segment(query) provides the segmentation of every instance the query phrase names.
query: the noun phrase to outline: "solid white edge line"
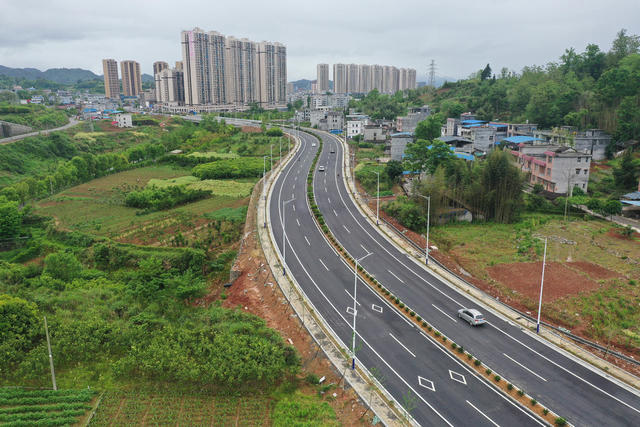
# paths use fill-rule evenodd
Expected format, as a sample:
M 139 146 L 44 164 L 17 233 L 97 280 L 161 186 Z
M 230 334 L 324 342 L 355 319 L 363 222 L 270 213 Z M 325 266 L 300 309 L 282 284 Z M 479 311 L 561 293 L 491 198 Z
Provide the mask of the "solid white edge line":
M 457 320 L 452 317 L 441 309 L 436 306 L 437 305 L 431 304 L 435 309 L 439 311 L 444 315 L 448 317 L 450 319 L 456 323 L 457 323 Z
M 470 402 L 467 399 L 466 402 L 484 417 L 494 425 L 497 427 L 501 427 L 489 417 L 480 410 Z
M 417 356 L 403 344 L 393 335 L 390 332 L 389 334 L 390 336 L 409 353 L 415 358 Z
M 345 291 L 349 296 L 351 299 L 352 300 L 354 299 L 352 295 L 350 294 L 348 290 L 345 289 Z M 359 307 L 361 305 L 360 302 L 356 301 L 356 303 Z
M 502 354 L 513 362 L 520 366 L 532 374 L 544 381 L 547 382 L 547 380 L 538 374 L 533 371 L 514 359 L 509 356 L 505 353 Z
M 304 237 L 308 245 L 310 246 L 310 242 L 307 237 L 306 234 Z

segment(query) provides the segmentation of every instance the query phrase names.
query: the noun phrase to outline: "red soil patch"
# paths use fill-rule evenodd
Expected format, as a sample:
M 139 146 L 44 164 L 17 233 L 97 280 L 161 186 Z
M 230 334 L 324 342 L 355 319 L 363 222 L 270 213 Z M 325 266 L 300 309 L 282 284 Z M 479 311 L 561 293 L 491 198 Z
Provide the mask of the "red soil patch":
M 570 267 L 574 267 L 586 273 L 591 279 L 596 280 L 609 279 L 618 277 L 622 276 L 616 272 L 607 269 L 598 265 L 587 262 L 581 261 L 578 261 L 565 264 Z
M 631 241 L 636 241 L 640 240 L 640 233 L 636 232 L 635 232 L 630 236 L 626 236 L 622 234 L 620 229 L 614 227 L 614 228 L 609 229 L 608 233 L 607 231 L 607 236 L 619 239 Z
M 261 133 L 262 131 L 262 129 L 258 127 L 250 126 L 242 126 L 241 130 L 245 133 Z
M 495 280 L 520 293 L 533 299 L 539 298 L 540 284 L 542 265 L 541 261 L 532 263 L 522 263 L 500 264 L 486 269 L 491 277 Z M 568 295 L 572 295 L 598 288 L 598 284 L 579 273 L 568 268 L 562 263 L 551 262 L 546 265 L 543 298 L 543 302 L 550 302 Z

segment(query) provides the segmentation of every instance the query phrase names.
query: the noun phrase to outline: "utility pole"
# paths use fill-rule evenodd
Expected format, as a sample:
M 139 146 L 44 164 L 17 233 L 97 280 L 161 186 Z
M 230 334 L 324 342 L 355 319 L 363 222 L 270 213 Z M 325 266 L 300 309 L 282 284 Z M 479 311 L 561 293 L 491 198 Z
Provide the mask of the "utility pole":
M 57 386 L 56 383 L 54 366 L 52 353 L 49 334 L 48 329 L 47 323 L 46 316 L 44 316 L 44 322 L 47 342 L 48 350 L 50 365 L 52 379 L 53 391 L 57 390 Z
M 430 194 L 429 196 L 425 196 L 420 194 L 415 194 L 427 200 L 428 204 L 427 228 L 426 240 L 425 255 L 425 264 L 429 265 L 429 241 L 430 219 Z
M 547 238 L 545 238 L 545 243 L 543 259 L 542 270 L 541 284 L 539 300 L 539 306 L 537 320 L 536 328 L 536 332 L 539 333 L 540 329 L 541 308 L 543 291 L 544 277 L 546 260 L 547 242 Z
M 273 170 L 273 144 L 271 144 L 270 147 L 270 170 Z
M 376 202 L 377 200 L 376 206 L 377 204 L 376 215 L 376 225 L 379 225 L 379 197 L 380 197 L 379 193 L 380 193 L 379 189 L 380 177 L 380 173 L 379 171 L 375 171 L 375 172 L 377 176 L 377 195 Z
M 352 347 L 352 370 L 356 369 L 355 368 L 355 351 L 356 329 L 356 314 L 357 310 L 356 308 L 357 298 L 356 300 L 357 292 L 357 284 L 358 262 L 363 260 L 367 257 L 372 254 L 371 252 L 363 256 L 358 259 L 355 259 L 354 278 L 354 283 L 353 306 L 353 324 Z

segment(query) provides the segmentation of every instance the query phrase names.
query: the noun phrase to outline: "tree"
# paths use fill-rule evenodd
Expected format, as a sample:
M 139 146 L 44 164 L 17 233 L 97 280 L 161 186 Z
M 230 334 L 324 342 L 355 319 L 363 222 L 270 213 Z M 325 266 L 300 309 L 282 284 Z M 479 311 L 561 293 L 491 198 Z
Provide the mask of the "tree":
M 622 29 L 617 33 L 616 38 L 613 42 L 611 51 L 609 53 L 612 61 L 616 63 L 628 55 L 635 53 L 639 53 L 640 49 L 640 36 L 636 35 L 627 35 L 627 29 Z
M 5 368 L 7 364 L 11 363 L 20 358 L 23 353 L 32 347 L 39 331 L 38 327 L 39 319 L 36 305 L 21 298 L 16 297 L 4 294 L 0 294 L 0 355 L 0 369 Z
M 619 215 L 622 211 L 622 203 L 618 200 L 607 200 L 603 208 L 603 213 L 612 217 L 614 215 Z
M 628 190 L 634 189 L 638 182 L 638 166 L 634 160 L 631 149 L 627 149 L 621 158 L 619 167 L 614 168 L 613 173 L 616 186 L 621 189 Z
M 485 68 L 482 71 L 480 77 L 483 81 L 491 77 L 492 71 L 492 70 L 489 64 L 487 64 Z
M 616 133 L 616 139 L 619 141 L 626 141 L 630 139 L 640 139 L 640 96 L 626 96 L 622 101 L 616 111 L 618 121 L 618 125 Z
M 18 206 L 18 202 L 14 201 L 10 201 L 4 196 L 0 196 L 0 239 L 12 239 L 19 234 L 22 221 L 22 216 Z
M 455 157 L 449 145 L 439 140 L 429 141 L 420 139 L 415 142 L 408 145 L 405 151 L 406 156 L 405 163 L 405 168 L 413 172 L 427 172 L 432 175 L 440 164 L 445 164 L 450 160 L 454 159 Z
M 57 253 L 52 253 L 46 256 L 44 262 L 45 265 L 43 273 L 57 279 L 67 282 L 71 281 L 78 276 L 82 270 L 82 265 L 74 255 L 70 252 L 55 252 Z
M 424 120 L 418 123 L 416 127 L 415 134 L 416 139 L 421 139 L 431 141 L 435 139 L 441 135 L 441 130 L 442 124 L 444 120 L 442 114 L 438 113 L 429 116 Z
M 404 170 L 400 161 L 392 160 L 387 163 L 385 167 L 384 172 L 389 178 L 391 182 L 395 182 L 399 176 L 403 173 Z

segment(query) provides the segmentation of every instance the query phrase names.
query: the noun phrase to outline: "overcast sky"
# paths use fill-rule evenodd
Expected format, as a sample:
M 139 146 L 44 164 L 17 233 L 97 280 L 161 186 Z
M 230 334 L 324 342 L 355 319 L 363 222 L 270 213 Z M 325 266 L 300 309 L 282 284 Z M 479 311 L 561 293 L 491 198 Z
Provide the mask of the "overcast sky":
M 212 0 L 204 1 L 182 0 L 108 0 L 104 1 L 46 0 L 0 0 L 0 65 L 24 68 L 85 68 L 102 75 L 101 58 L 134 59 L 141 63 L 142 71 L 151 75 L 153 61 L 163 60 L 172 64 L 181 58 L 179 31 L 196 27 L 257 41 L 265 40 L 282 42 L 288 48 L 288 80 L 316 79 L 316 64 L 340 62 L 389 65 L 417 68 L 419 80 L 425 80 L 429 60 L 434 59 L 437 65 L 437 75 L 458 78 L 465 77 L 489 63 L 497 73 L 503 66 L 519 72 L 523 66 L 554 61 L 571 45 L 581 52 L 588 43 L 597 43 L 602 50 L 608 50 L 617 31 L 624 27 L 632 34 L 640 34 L 640 0 L 457 0 L 452 1 L 410 0 L 293 0 Z

